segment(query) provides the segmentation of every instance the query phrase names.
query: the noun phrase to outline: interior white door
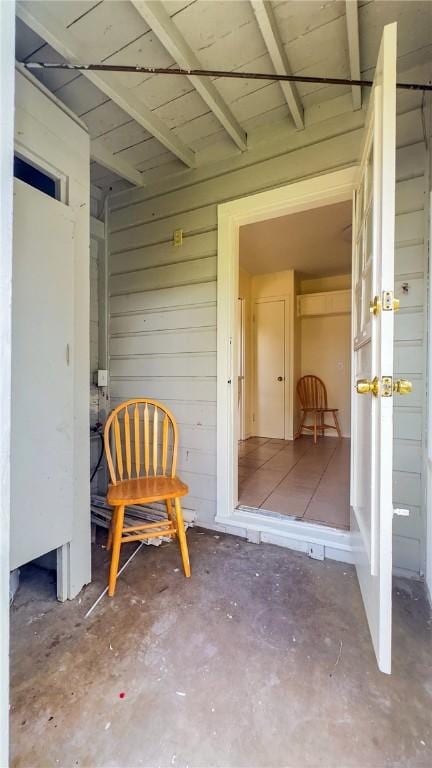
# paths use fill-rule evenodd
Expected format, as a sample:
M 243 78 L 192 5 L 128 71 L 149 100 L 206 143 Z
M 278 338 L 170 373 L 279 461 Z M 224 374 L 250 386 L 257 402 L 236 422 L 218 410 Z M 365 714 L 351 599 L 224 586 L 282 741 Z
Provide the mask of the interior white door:
M 285 308 L 283 300 L 270 300 L 255 303 L 254 309 L 255 327 L 255 435 L 263 437 L 284 439 L 285 401 Z
M 396 23 L 384 28 L 366 122 L 364 146 L 354 207 L 353 246 L 353 360 L 351 518 L 352 538 L 358 577 L 373 644 L 380 670 L 391 673 L 392 516 L 393 368 L 393 313 L 395 200 L 396 48 Z
M 72 451 L 73 399 L 73 370 L 70 346 L 73 336 L 73 246 L 74 224 L 68 207 L 20 181 L 14 181 L 13 279 L 12 294 L 12 409 L 11 456 L 11 570 L 68 542 L 72 537 L 73 499 L 73 455 Z
M 245 352 L 245 300 L 239 297 L 237 306 L 238 316 L 237 335 L 238 333 L 238 366 L 237 364 L 238 376 L 237 429 L 238 439 L 243 440 L 245 437 Z

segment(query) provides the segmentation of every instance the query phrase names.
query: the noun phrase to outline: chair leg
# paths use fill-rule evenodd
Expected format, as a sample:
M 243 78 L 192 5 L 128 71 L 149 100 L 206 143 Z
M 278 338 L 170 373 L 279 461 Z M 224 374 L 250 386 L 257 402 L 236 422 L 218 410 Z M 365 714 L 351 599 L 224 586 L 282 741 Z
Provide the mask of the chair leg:
M 336 412 L 333 412 L 333 416 L 337 433 L 339 438 L 342 438 L 342 436 Z
M 317 411 L 314 411 L 314 444 L 318 443 L 317 442 Z
M 191 573 L 186 534 L 184 524 L 180 501 L 178 497 L 175 500 L 175 509 L 177 526 L 177 533 L 181 555 L 185 576 L 190 577 Z
M 306 412 L 304 410 L 301 415 L 300 425 L 299 426 L 297 434 L 298 434 L 298 437 L 301 437 L 302 433 L 302 431 L 306 416 Z
M 107 551 L 110 551 L 112 546 L 113 532 L 115 526 L 115 522 L 117 514 L 117 507 L 114 507 L 110 524 L 108 531 L 108 536 L 107 543 L 106 547 Z
M 109 581 L 108 596 L 112 597 L 115 592 L 120 554 L 122 533 L 125 507 L 120 505 L 116 510 L 115 523 L 113 533 L 112 554 L 109 575 Z
M 177 536 L 177 532 L 176 519 L 172 509 L 171 499 L 167 499 L 165 502 L 166 506 L 167 516 L 170 521 L 174 526 L 176 529 L 176 534 Z

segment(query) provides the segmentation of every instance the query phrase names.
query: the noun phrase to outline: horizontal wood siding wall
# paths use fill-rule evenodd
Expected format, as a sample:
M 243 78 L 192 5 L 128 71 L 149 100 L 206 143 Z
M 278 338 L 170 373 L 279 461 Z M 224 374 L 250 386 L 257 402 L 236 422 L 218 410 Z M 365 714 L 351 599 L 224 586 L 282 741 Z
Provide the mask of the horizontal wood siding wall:
M 124 192 L 109 200 L 109 285 L 111 398 L 113 405 L 128 397 L 147 395 L 163 400 L 173 411 L 180 424 L 180 451 L 179 472 L 191 488 L 185 505 L 195 510 L 201 524 L 212 521 L 216 512 L 216 306 L 217 204 L 222 202 L 358 163 L 364 113 L 354 112 L 318 123 L 283 140 L 276 138 L 218 165 L 182 174 L 149 188 Z M 399 294 L 405 281 L 409 283 L 408 294 L 402 296 L 402 309 L 397 319 L 396 362 L 397 372 L 415 380 L 415 393 L 411 398 L 395 400 L 395 500 L 410 506 L 411 518 L 395 522 L 395 564 L 417 574 L 422 566 L 421 541 L 423 534 L 422 503 L 422 432 L 424 421 L 424 296 L 425 254 L 423 244 L 424 220 L 424 177 L 425 157 L 420 109 L 411 109 L 407 96 L 398 119 L 397 185 L 397 242 L 396 267 Z M 182 247 L 172 246 L 174 229 L 183 228 L 184 239 Z

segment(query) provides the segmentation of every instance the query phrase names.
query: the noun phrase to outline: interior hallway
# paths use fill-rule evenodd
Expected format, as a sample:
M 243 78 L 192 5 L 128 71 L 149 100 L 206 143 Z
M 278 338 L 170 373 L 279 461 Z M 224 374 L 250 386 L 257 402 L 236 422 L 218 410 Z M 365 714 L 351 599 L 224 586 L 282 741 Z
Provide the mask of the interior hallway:
M 349 529 L 350 451 L 350 440 L 323 436 L 314 446 L 312 437 L 301 436 L 298 440 L 290 441 L 254 437 L 239 443 L 239 505 L 257 508 L 342 529 Z
M 432 696 L 430 615 L 421 583 L 396 579 L 394 593 L 393 676 L 378 672 L 354 568 L 337 562 L 310 560 L 304 555 L 267 544 L 256 545 L 228 535 L 194 529 L 188 533 L 193 577 L 187 581 L 181 574 L 177 544 L 144 547 L 119 579 L 117 597 L 103 600 L 87 620 L 83 617 L 105 585 L 108 557 L 102 537 L 93 548 L 93 581 L 76 600 L 62 604 L 55 602 L 55 582 L 48 572 L 32 567 L 23 569 L 21 587 L 12 608 L 11 768 L 55 768 L 141 766 L 148 768 L 312 768 L 382 768 L 430 766 L 432 759 Z M 135 544 L 122 547 L 122 560 L 128 558 Z

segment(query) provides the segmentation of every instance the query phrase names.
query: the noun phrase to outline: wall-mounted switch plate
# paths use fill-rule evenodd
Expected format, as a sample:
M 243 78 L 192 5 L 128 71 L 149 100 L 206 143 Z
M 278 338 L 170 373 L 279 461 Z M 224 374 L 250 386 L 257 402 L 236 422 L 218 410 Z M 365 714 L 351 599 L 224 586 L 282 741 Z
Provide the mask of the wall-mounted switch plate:
M 180 246 L 182 245 L 183 237 L 183 231 L 182 229 L 178 229 L 174 231 L 173 242 L 174 246 Z
M 100 387 L 107 387 L 108 385 L 108 370 L 99 369 L 97 372 L 97 386 Z

